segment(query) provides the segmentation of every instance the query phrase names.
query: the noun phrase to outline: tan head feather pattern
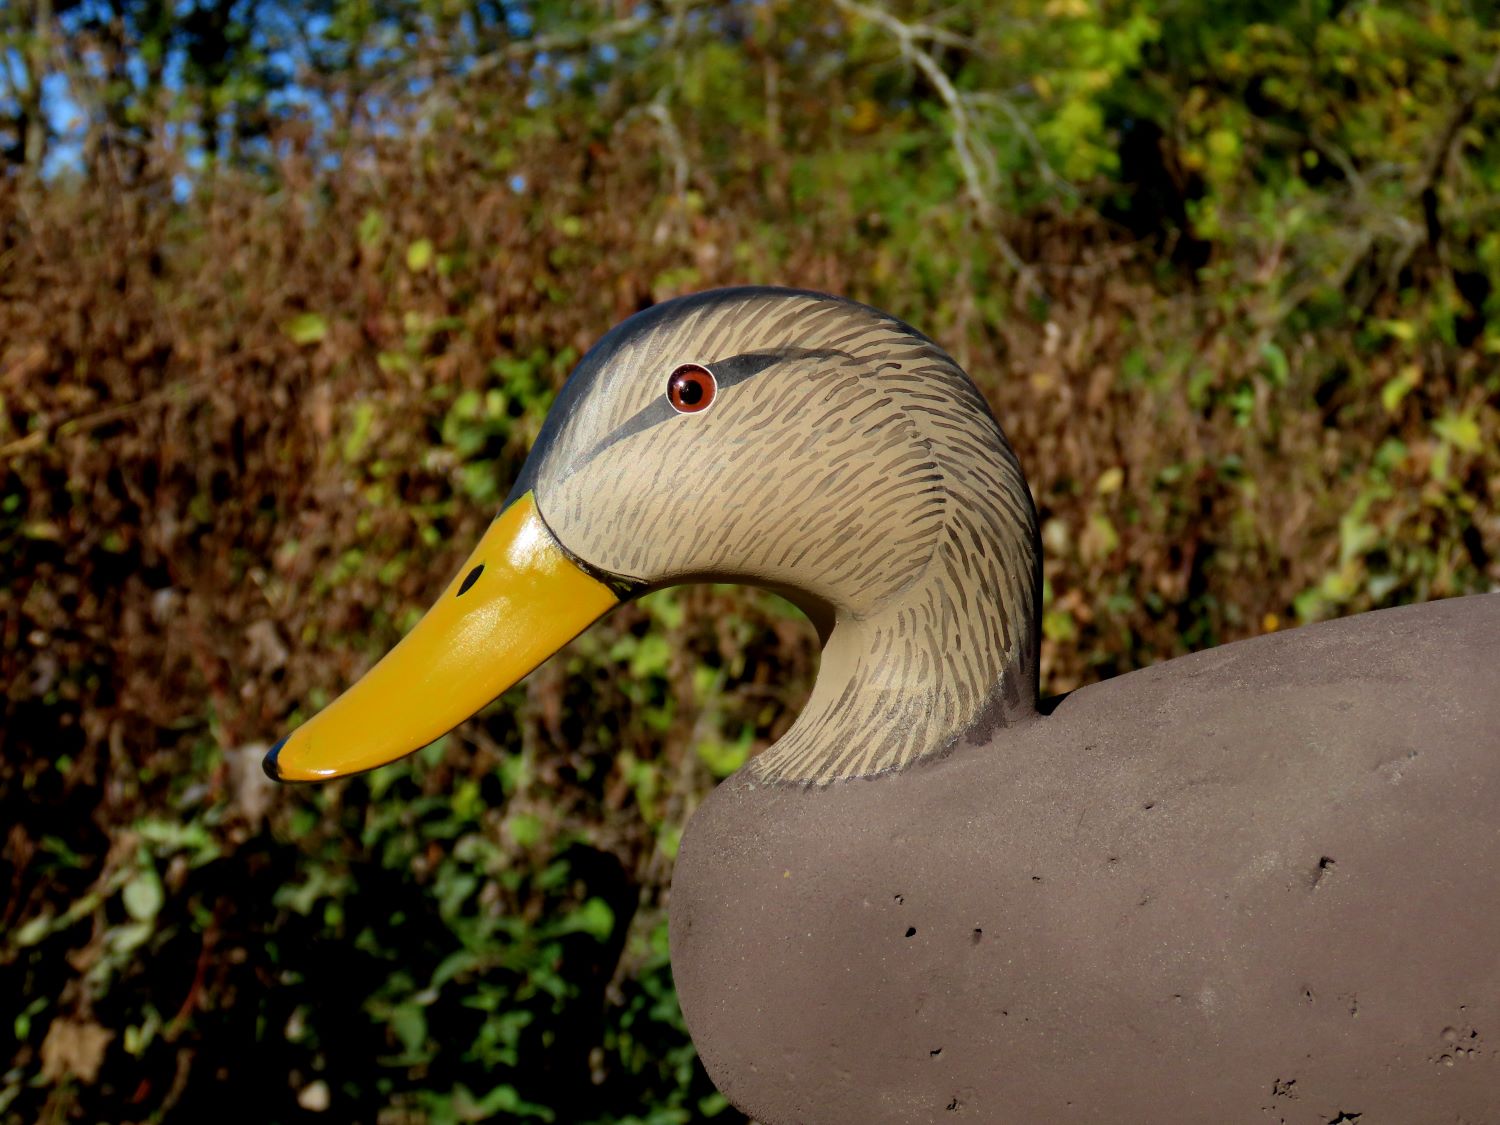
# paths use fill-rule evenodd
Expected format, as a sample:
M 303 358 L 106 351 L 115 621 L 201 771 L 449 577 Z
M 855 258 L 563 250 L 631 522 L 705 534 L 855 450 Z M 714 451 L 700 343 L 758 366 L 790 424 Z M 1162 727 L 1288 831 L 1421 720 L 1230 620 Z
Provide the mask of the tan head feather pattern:
M 762 780 L 821 783 L 882 773 L 944 752 L 962 738 L 1035 713 L 1037 555 L 1034 507 L 1016 459 L 975 386 L 944 351 L 900 322 L 854 302 L 794 290 L 723 290 L 659 306 L 617 329 L 582 363 L 562 427 L 547 435 L 533 484 L 542 516 L 568 551 L 597 571 L 649 588 L 692 580 L 741 581 L 782 589 L 808 609 L 827 636 L 819 676 L 810 701 L 789 732 L 748 767 Z M 668 376 L 683 363 L 702 364 L 720 380 L 709 408 L 678 415 L 664 399 Z

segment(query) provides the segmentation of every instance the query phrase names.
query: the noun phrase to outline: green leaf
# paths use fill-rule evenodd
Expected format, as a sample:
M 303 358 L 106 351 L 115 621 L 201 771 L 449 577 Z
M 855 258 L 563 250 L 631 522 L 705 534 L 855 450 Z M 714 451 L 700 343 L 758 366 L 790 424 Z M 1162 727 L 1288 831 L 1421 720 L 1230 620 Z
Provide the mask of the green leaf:
M 369 209 L 360 221 L 358 229 L 358 237 L 361 247 L 368 249 L 373 248 L 383 237 L 386 227 L 385 219 L 377 210 Z
M 456 1089 L 461 1092 L 455 1099 L 455 1105 L 459 1107 L 465 1121 L 488 1120 L 500 1115 L 516 1118 L 528 1118 L 549 1122 L 555 1120 L 555 1113 L 546 1107 L 524 1100 L 512 1085 L 502 1085 L 493 1089 L 482 1098 L 477 1100 L 462 1085 Z
M 1376 327 L 1391 337 L 1404 342 L 1409 342 L 1415 339 L 1417 334 L 1416 327 L 1409 321 L 1394 319 L 1376 321 Z
M 119 957 L 132 952 L 152 937 L 153 927 L 149 921 L 137 921 L 117 927 L 109 932 L 108 943 L 112 953 Z
M 155 870 L 148 867 L 137 872 L 123 888 L 122 897 L 127 913 L 138 922 L 146 922 L 155 918 L 163 904 L 164 894 L 160 880 Z
M 630 675 L 637 680 L 652 676 L 665 676 L 670 665 L 671 653 L 671 646 L 665 637 L 657 633 L 651 633 L 641 639 L 630 661 Z
M 747 759 L 753 736 L 751 728 L 747 726 L 742 731 L 739 738 L 732 743 L 725 743 L 717 741 L 707 741 L 699 743 L 695 748 L 699 757 L 715 776 L 721 778 L 729 776 L 741 767 Z
M 1433 429 L 1442 440 L 1467 453 L 1479 453 L 1481 446 L 1481 430 L 1477 419 L 1473 411 L 1456 412 L 1450 411 L 1433 421 Z
M 602 898 L 592 897 L 585 901 L 579 908 L 564 919 L 558 931 L 560 933 L 580 932 L 589 934 L 600 941 L 607 940 L 613 931 L 615 921 L 613 911 Z
M 1076 624 L 1071 613 L 1061 610 L 1050 610 L 1043 613 L 1042 625 L 1044 636 L 1053 641 L 1062 643 L 1074 641 L 1077 636 Z
M 43 940 L 51 931 L 53 920 L 52 916 L 48 914 L 43 914 L 29 920 L 14 931 L 12 939 L 15 945 L 22 948 L 32 946 Z
M 49 999 L 45 997 L 37 997 L 13 1020 L 13 1030 L 16 1039 L 23 1041 L 28 1038 L 31 1032 L 32 1019 L 45 1009 Z M 5 1107 L 0 1103 L 0 1110 Z
M 434 258 L 434 247 L 430 240 L 423 238 L 415 241 L 409 245 L 406 254 L 406 264 L 409 270 L 414 273 L 425 272 L 431 265 Z
M 371 433 L 375 412 L 373 404 L 369 402 L 359 402 L 354 405 L 352 426 L 344 441 L 342 451 L 343 459 L 350 463 L 358 461 L 366 450 Z
M 401 1004 L 393 1010 L 389 1021 L 391 1028 L 407 1054 L 417 1054 L 422 1050 L 427 1038 L 427 1024 L 425 1013 L 421 1007 L 415 1004 Z
M 519 847 L 528 848 L 536 844 L 541 836 L 542 825 L 539 818 L 531 814 L 515 813 L 506 819 L 506 829 L 513 842 Z
M 1274 387 L 1286 387 L 1289 378 L 1290 368 L 1288 360 L 1283 350 L 1276 344 L 1268 340 L 1263 343 L 1261 347 L 1262 358 L 1266 361 L 1268 377 Z
M 664 824 L 659 830 L 657 836 L 658 845 L 663 855 L 674 861 L 679 853 L 682 834 L 682 828 L 677 825 Z
M 220 851 L 209 831 L 204 825 L 196 822 L 182 823 L 166 819 L 148 818 L 136 822 L 135 829 L 143 841 L 153 845 L 154 852 L 159 859 L 186 850 L 190 865 L 196 867 L 218 858 Z
M 1406 397 L 1417 385 L 1419 378 L 1419 369 L 1413 365 L 1405 368 L 1396 376 L 1385 382 L 1380 391 L 1382 407 L 1388 415 L 1394 415 Z
M 285 334 L 295 343 L 302 346 L 312 345 L 322 341 L 327 336 L 328 326 L 326 319 L 318 313 L 308 312 L 292 318 L 284 327 Z

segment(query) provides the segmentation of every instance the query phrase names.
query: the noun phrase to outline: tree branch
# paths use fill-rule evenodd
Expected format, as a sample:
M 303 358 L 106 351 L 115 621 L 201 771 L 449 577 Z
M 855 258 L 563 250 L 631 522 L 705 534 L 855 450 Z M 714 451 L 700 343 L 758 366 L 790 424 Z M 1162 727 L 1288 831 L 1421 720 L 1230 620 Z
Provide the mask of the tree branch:
M 836 8 L 884 28 L 896 39 L 902 56 L 923 73 L 947 109 L 951 122 L 949 133 L 950 144 L 965 183 L 965 189 L 980 224 L 994 240 L 1002 258 L 1017 275 L 1024 290 L 1031 291 L 1039 288 L 1035 273 L 1000 230 L 992 196 L 997 173 L 993 152 L 981 136 L 977 135 L 967 103 L 932 54 L 920 45 L 922 41 L 945 42 L 948 34 L 928 25 L 908 24 L 882 9 L 853 0 L 834 0 Z M 986 183 L 985 169 L 990 173 Z
M 1418 198 L 1434 189 L 1450 158 L 1459 134 L 1473 117 L 1481 97 L 1500 89 L 1500 53 L 1497 53 L 1483 79 L 1462 100 L 1454 110 L 1443 130 L 1439 141 L 1430 154 L 1424 173 L 1412 193 L 1413 198 Z
M 466 77 L 482 76 L 515 61 L 526 59 L 540 54 L 568 52 L 587 49 L 629 38 L 660 25 L 655 21 L 641 17 L 627 17 L 593 28 L 547 34 L 513 42 L 493 52 L 476 57 L 465 73 Z

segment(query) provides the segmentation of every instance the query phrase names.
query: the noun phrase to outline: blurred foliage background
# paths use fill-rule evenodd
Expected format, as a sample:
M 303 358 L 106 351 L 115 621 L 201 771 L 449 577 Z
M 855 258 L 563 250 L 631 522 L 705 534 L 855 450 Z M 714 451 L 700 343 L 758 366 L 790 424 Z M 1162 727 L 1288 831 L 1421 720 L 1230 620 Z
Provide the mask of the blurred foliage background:
M 735 1122 L 698 1067 L 675 1004 L 665 945 L 667 890 L 680 829 L 705 791 L 789 726 L 817 666 L 813 631 L 773 596 L 729 587 L 667 591 L 623 608 L 460 730 L 402 764 L 325 788 L 278 791 L 258 771 L 263 747 L 346 686 L 412 624 L 492 516 L 570 365 L 613 322 L 665 296 L 740 281 L 841 291 L 897 313 L 947 345 L 984 388 L 1030 473 L 1046 540 L 1045 689 L 1052 692 L 1236 637 L 1385 605 L 1492 589 L 1500 579 L 1500 90 L 1500 6 L 1488 0 L 945 0 L 658 0 L 8 0 L 0 9 L 0 1116 L 4 1121 Z

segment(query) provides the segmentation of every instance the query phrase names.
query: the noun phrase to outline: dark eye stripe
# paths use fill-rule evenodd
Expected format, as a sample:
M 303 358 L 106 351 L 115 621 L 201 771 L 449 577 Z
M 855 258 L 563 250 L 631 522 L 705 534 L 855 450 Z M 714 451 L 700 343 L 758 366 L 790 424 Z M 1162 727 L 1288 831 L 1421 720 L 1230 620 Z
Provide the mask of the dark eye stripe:
M 703 361 L 703 365 L 714 373 L 720 395 L 777 364 L 792 360 L 799 361 L 836 358 L 846 360 L 854 358 L 845 352 L 827 349 L 786 348 L 777 350 L 745 353 L 717 361 Z M 653 426 L 680 418 L 682 414 L 674 410 L 664 394 L 659 394 L 647 405 L 602 439 L 575 463 L 575 469 L 589 462 L 610 447 Z

